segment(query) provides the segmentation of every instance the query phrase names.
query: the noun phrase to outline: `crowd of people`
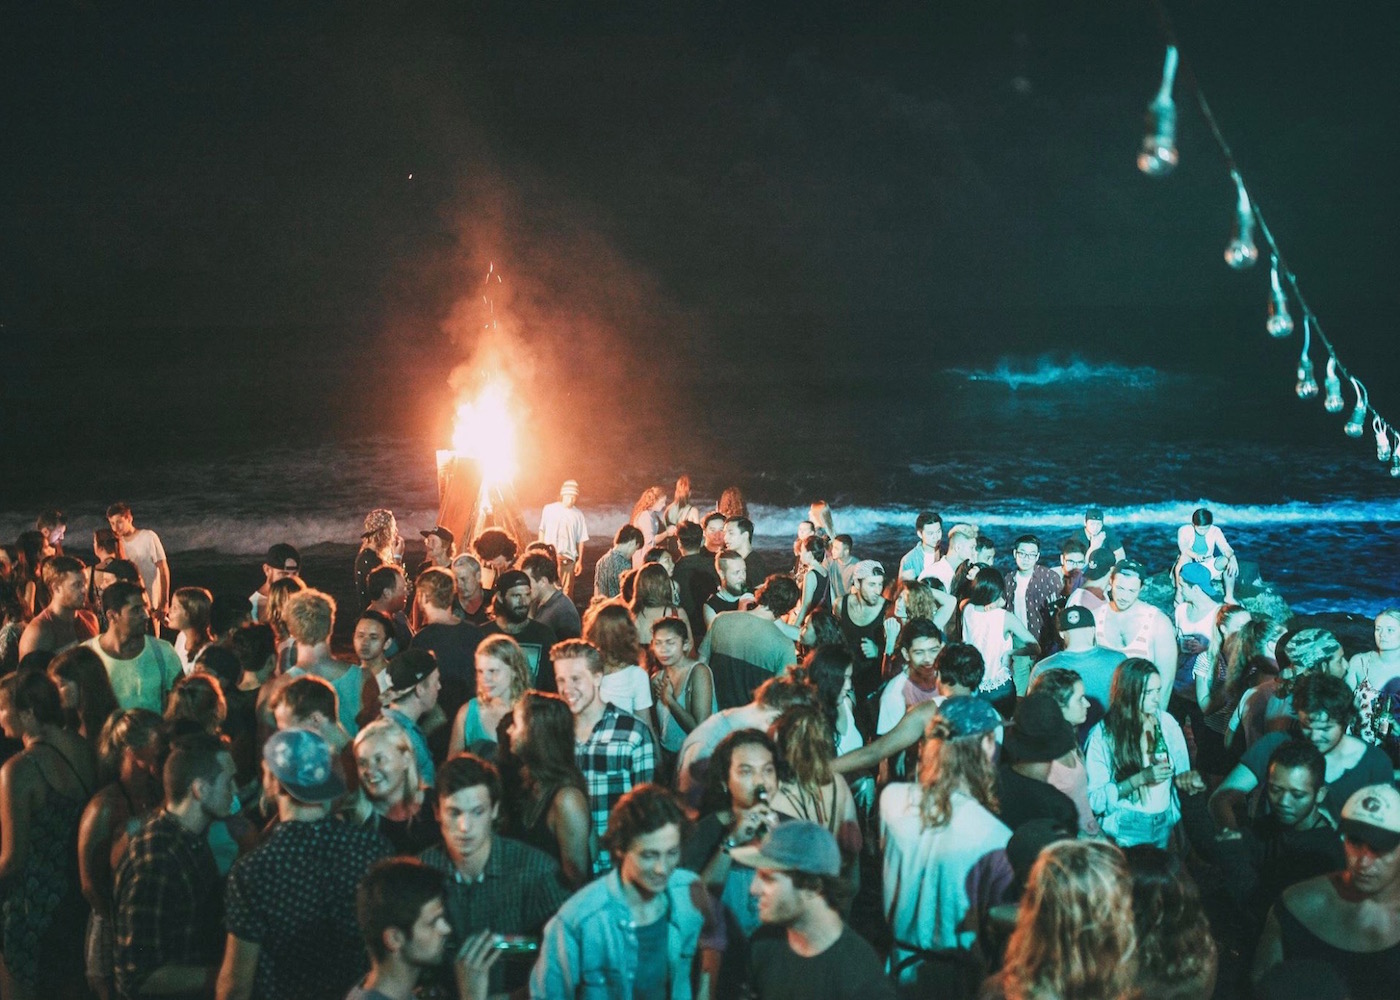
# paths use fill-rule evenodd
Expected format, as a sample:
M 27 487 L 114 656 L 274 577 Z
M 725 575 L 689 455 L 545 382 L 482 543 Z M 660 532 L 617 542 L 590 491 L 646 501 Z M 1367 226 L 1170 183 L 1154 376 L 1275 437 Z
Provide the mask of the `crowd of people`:
M 713 510 L 696 505 L 684 476 L 673 491 L 651 487 L 593 564 L 592 594 L 583 592 L 589 529 L 572 479 L 543 511 L 534 540 L 487 527 L 464 545 L 442 524 L 421 530 L 423 561 L 410 572 L 394 513 L 370 511 L 353 567 L 352 607 L 307 583 L 293 542 L 271 545 L 251 596 L 176 587 L 159 537 L 114 503 L 88 554 L 73 551 L 62 512 L 47 511 L 0 556 L 0 998 L 173 996 L 302 1000 L 519 997 L 642 1000 L 910 997 L 1075 1000 L 1224 996 L 1389 999 L 1400 989 L 1400 822 L 1393 709 L 1400 686 L 1400 609 L 1376 616 L 1374 648 L 1347 652 L 1333 633 L 1277 621 L 1252 606 L 1252 577 L 1205 508 L 1178 532 L 1179 559 L 1154 579 L 1094 508 L 1048 561 L 1035 534 L 1014 538 L 1006 564 L 978 525 L 913 514 L 914 546 L 892 567 L 864 558 L 823 502 L 796 529 L 791 553 L 759 552 L 741 492 L 729 488 Z M 1169 610 L 1143 599 L 1145 583 L 1169 596 Z

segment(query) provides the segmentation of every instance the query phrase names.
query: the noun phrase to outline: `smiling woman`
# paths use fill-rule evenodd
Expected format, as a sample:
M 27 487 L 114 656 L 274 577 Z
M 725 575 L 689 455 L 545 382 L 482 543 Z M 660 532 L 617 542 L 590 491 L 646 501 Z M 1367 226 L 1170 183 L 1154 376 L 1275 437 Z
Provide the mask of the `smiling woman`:
M 407 734 L 396 724 L 384 718 L 372 723 L 360 732 L 354 743 L 356 764 L 360 780 L 360 790 L 353 807 L 353 816 L 359 823 L 377 828 L 389 841 L 398 853 L 415 854 L 437 842 L 441 838 L 434 816 L 434 791 L 421 783 L 412 744 Z

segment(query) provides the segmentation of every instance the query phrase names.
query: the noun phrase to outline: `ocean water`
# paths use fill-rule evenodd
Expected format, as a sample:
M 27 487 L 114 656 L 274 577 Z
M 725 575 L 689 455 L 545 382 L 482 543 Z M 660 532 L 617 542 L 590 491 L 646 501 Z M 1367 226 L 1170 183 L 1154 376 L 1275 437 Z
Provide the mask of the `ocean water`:
M 757 408 L 708 413 L 674 432 L 682 450 L 661 435 L 626 455 L 576 453 L 523 475 L 518 489 L 528 524 L 565 474 L 584 482 L 583 508 L 595 540 L 610 536 L 624 522 L 641 488 L 689 472 L 698 497 L 711 499 L 732 482 L 746 491 L 761 548 L 786 549 L 811 500 L 828 500 L 839 530 L 853 535 L 858 555 L 893 560 L 913 543 L 913 518 L 922 508 L 940 511 L 946 523 L 975 521 L 1006 555 L 1017 534 L 1036 533 L 1049 560 L 1062 539 L 1080 529 L 1085 506 L 1101 506 L 1131 555 L 1162 571 L 1175 558 L 1175 532 L 1198 506 L 1208 506 L 1231 542 L 1300 612 L 1347 611 L 1369 614 L 1400 603 L 1400 483 L 1375 461 L 1373 443 L 1345 439 L 1336 416 L 1277 392 L 1262 401 L 1242 397 L 1231 381 L 1074 358 L 1006 358 L 991 366 L 908 371 L 884 380 L 869 373 L 813 410 L 811 396 L 779 389 Z M 0 495 L 0 537 L 13 538 L 42 506 L 57 505 L 69 515 L 70 537 L 86 541 L 107 503 L 119 496 L 132 504 L 139 524 L 158 530 L 169 553 L 211 549 L 237 562 L 252 562 L 273 542 L 355 544 L 365 512 L 379 505 L 395 509 L 406 534 L 434 524 L 437 500 L 434 450 L 440 442 L 403 435 L 331 434 L 311 444 L 208 448 L 197 458 L 175 452 L 98 474 L 87 468 L 18 477 Z

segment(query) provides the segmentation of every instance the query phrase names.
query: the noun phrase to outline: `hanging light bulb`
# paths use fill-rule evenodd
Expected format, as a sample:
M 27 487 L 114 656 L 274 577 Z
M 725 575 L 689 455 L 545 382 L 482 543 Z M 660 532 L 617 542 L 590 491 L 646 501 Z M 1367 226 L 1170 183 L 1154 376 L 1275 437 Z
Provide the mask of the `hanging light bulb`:
M 1324 408 L 1328 413 L 1339 413 L 1345 404 L 1341 395 L 1341 385 L 1340 378 L 1337 373 L 1337 364 L 1335 356 L 1329 356 L 1324 382 L 1326 395 L 1324 401 Z
M 1373 420 L 1372 426 L 1376 437 L 1377 461 L 1386 462 L 1392 457 L 1393 449 L 1387 426 L 1377 415 Z
M 1137 161 L 1138 170 L 1150 177 L 1165 177 L 1173 171 L 1180 160 L 1175 144 L 1176 108 L 1172 98 L 1172 93 L 1178 61 L 1178 49 L 1174 46 L 1167 46 L 1161 85 L 1153 102 L 1149 105 L 1146 116 L 1147 126 Z
M 1393 454 L 1392 463 L 1390 469 L 1390 475 L 1393 477 L 1400 478 L 1400 450 L 1398 450 Z
M 1350 380 L 1357 399 L 1351 415 L 1344 427 L 1344 432 L 1348 437 L 1360 438 L 1364 429 L 1364 422 L 1368 407 L 1368 399 L 1365 387 L 1353 376 Z
M 1253 209 L 1242 179 L 1238 172 L 1232 171 L 1232 175 L 1237 187 L 1237 198 L 1236 217 L 1231 240 L 1224 253 L 1225 260 L 1230 267 L 1237 270 L 1248 269 L 1256 263 L 1258 258 L 1258 250 L 1253 237 L 1255 223 Z
M 1267 333 L 1276 338 L 1284 338 L 1290 335 L 1295 325 L 1288 310 L 1287 301 L 1280 278 L 1278 257 L 1273 255 L 1271 265 L 1271 294 L 1266 325 Z
M 1314 368 L 1310 359 L 1305 355 L 1300 357 L 1297 372 L 1297 383 L 1295 389 L 1297 396 L 1304 400 L 1313 398 L 1319 393 L 1319 387 L 1315 377 Z
M 1310 356 L 1311 325 L 1309 313 L 1304 312 L 1303 343 L 1297 369 L 1297 383 L 1295 387 L 1295 391 L 1298 397 L 1303 400 L 1311 399 L 1317 395 L 1319 390 Z

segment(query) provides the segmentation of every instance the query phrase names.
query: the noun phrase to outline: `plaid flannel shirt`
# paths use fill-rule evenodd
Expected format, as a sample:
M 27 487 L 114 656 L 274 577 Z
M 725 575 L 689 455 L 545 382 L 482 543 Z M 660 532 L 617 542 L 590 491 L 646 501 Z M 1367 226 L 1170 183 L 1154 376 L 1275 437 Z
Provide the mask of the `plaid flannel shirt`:
M 585 778 L 588 790 L 593 827 L 599 839 L 606 832 L 610 811 L 620 798 L 634 787 L 653 780 L 656 764 L 655 742 L 648 728 L 640 719 L 607 702 L 602 716 L 587 740 L 576 744 L 576 761 Z M 608 871 L 613 865 L 607 851 L 600 851 L 594 865 L 594 874 Z
M 217 965 L 224 944 L 222 894 L 223 884 L 206 837 L 186 831 L 172 815 L 162 810 L 149 820 L 132 839 L 115 874 L 114 897 L 115 972 L 119 996 L 136 996 L 146 979 L 163 965 Z

